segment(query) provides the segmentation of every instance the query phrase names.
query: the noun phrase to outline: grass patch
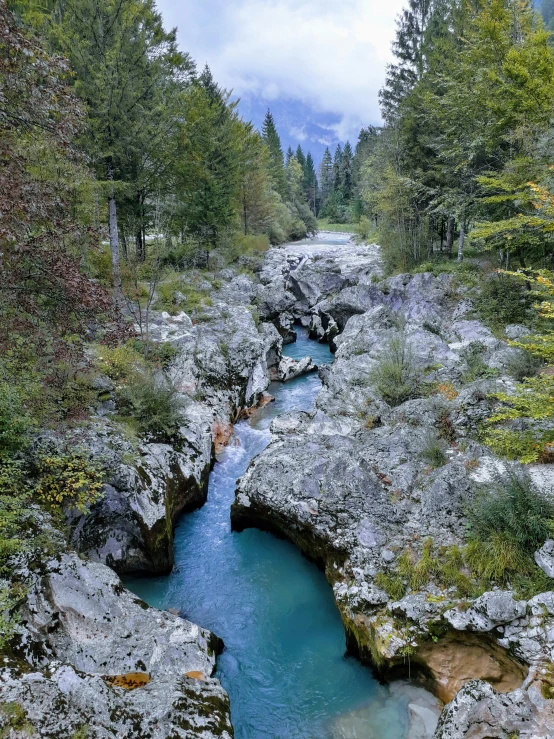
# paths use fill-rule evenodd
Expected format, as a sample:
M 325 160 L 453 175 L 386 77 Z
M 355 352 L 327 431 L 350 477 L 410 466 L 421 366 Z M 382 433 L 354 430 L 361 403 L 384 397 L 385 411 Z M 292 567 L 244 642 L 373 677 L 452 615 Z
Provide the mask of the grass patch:
M 121 389 L 119 396 L 123 414 L 134 421 L 138 433 L 151 441 L 166 442 L 171 440 L 179 430 L 181 423 L 181 413 L 183 405 L 183 401 L 177 390 L 165 377 L 146 374 L 127 386 Z
M 445 441 L 431 432 L 424 437 L 424 445 L 420 452 L 420 457 L 433 469 L 438 468 L 445 465 L 448 460 L 446 453 L 446 446 Z
M 346 233 L 357 234 L 357 224 L 353 223 L 332 223 L 325 219 L 318 219 L 318 229 L 322 231 L 328 231 L 342 233 Z
M 370 375 L 370 379 L 381 398 L 391 406 L 397 406 L 410 399 L 421 396 L 422 379 L 421 374 L 417 368 L 413 351 L 405 336 L 401 335 L 391 339 L 382 351 L 375 366 Z
M 212 305 L 212 301 L 209 295 L 206 291 L 200 291 L 190 285 L 185 283 L 179 276 L 172 275 L 157 286 L 157 299 L 153 306 L 155 310 L 166 311 L 171 315 L 175 315 L 182 311 L 189 313 L 194 313 Z

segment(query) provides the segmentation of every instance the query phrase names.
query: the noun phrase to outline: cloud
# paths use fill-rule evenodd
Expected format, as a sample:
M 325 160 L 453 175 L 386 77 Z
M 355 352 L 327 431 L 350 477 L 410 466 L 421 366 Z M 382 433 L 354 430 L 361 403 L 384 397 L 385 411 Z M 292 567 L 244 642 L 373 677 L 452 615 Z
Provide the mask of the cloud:
M 161 0 L 159 6 L 167 25 L 178 25 L 180 46 L 190 52 L 200 65 L 208 63 L 218 81 L 241 97 L 251 97 L 268 101 L 283 100 L 301 101 L 316 113 L 333 113 L 340 118 L 333 131 L 341 139 L 354 137 L 361 124 L 379 123 L 378 91 L 384 80 L 386 63 L 391 59 L 390 45 L 394 34 L 395 19 L 405 0 L 343 0 L 339 3 L 334 0 L 200 0 L 181 4 L 170 0 Z

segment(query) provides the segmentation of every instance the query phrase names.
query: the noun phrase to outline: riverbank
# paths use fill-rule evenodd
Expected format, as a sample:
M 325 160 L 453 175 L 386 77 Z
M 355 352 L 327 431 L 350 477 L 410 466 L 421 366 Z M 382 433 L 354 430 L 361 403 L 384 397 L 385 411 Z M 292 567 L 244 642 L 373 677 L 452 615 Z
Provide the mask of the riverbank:
M 64 736 L 96 721 L 93 736 L 132 736 L 133 726 L 160 739 L 173 730 L 177 736 L 231 736 L 229 704 L 218 677 L 236 694 L 239 736 L 256 736 L 260 713 L 290 733 L 300 715 L 308 737 L 314 726 L 348 738 L 369 730 L 374 716 L 391 717 L 391 732 L 406 732 L 407 700 L 402 688 L 375 689 L 376 703 L 363 698 L 375 685 L 368 670 L 344 658 L 340 613 L 351 651 L 387 679 L 419 673 L 437 696 L 449 701 L 436 734 L 439 739 L 465 738 L 489 711 L 498 714 L 493 736 L 528 725 L 540 731 L 551 719 L 548 691 L 554 609 L 549 586 L 522 597 L 513 589 L 477 580 L 464 558 L 467 505 L 487 471 L 504 467 L 476 438 L 476 429 L 491 411 L 490 392 L 512 387 L 507 368 L 515 350 L 484 326 L 473 313 L 472 294 L 449 275 L 419 274 L 383 279 L 377 247 L 352 245 L 347 238 L 325 233 L 315 240 L 269 250 L 255 278 L 230 269 L 190 277 L 207 281 L 212 300 L 192 317 L 182 312 L 153 314 L 152 336 L 176 350 L 167 370 L 183 402 L 180 432 L 170 443 L 130 440 L 118 424 L 116 387 L 107 380 L 101 385 L 96 416 L 73 440 L 107 461 L 104 497 L 85 515 L 68 514 L 69 539 L 64 554 L 35 563 L 21 558 L 12 572 L 29 580 L 11 652 L 0 675 L 8 703 L 31 726 Z M 233 582 L 228 575 L 214 588 L 227 570 L 211 557 L 220 542 L 246 541 L 246 554 L 237 558 L 243 579 L 256 556 L 247 543 L 271 541 L 277 552 L 261 559 L 255 582 L 269 598 L 255 617 L 256 590 L 247 579 L 245 594 L 225 591 Z M 384 400 L 373 373 L 391 339 L 409 344 L 416 386 L 408 397 Z M 163 607 L 177 607 L 184 617 L 150 608 L 123 588 L 110 569 L 160 576 L 171 568 L 176 553 L 183 563 L 170 577 L 176 601 L 158 600 Z M 254 424 L 234 427 L 241 446 L 229 445 L 224 504 L 207 489 L 216 447 L 232 439 L 232 424 L 247 416 Z M 227 609 L 237 631 L 225 635 L 228 646 L 215 676 L 217 640 L 190 620 L 211 627 L 211 607 L 224 616 L 228 600 L 240 607 Z M 305 339 L 292 343 L 302 327 L 308 331 L 314 351 L 335 351 L 334 363 L 319 368 L 319 380 L 308 364 L 281 355 L 298 350 Z M 240 480 L 232 515 L 235 530 L 253 526 L 278 532 L 324 568 L 338 609 L 321 574 L 293 548 L 258 531 L 230 534 L 228 510 L 237 476 Z M 295 624 L 302 626 L 281 664 L 279 649 L 267 660 L 255 656 L 276 645 L 282 629 L 293 637 Z M 311 373 L 281 387 L 286 402 L 267 405 L 270 382 L 307 371 Z M 324 383 L 313 409 L 293 402 L 297 388 Z M 335 637 L 318 645 L 314 614 L 327 614 Z M 423 738 L 431 736 L 428 697 L 416 712 Z M 322 675 L 328 677 L 320 699 L 302 699 L 303 678 L 308 692 Z M 241 654 L 249 665 L 251 684 L 241 695 Z M 283 685 L 297 701 L 296 713 L 286 718 Z M 140 611 L 142 639 L 125 649 Z M 248 713 L 249 695 L 254 687 L 263 697 L 253 715 Z M 205 520 L 205 540 L 186 529 L 196 520 Z M 256 414 L 268 420 L 279 410 L 270 430 L 256 428 Z M 47 707 L 50 700 L 64 700 L 64 711 L 55 717 Z M 233 641 L 233 633 L 254 636 L 257 647 L 248 653 L 248 639 Z M 304 613 L 286 606 L 303 603 L 303 590 L 312 592 Z M 307 663 L 299 658 L 303 645 L 318 658 Z M 346 695 L 337 688 L 333 677 L 345 674 Z M 278 585 L 271 586 L 263 577 L 275 571 Z M 173 550 L 173 526 L 178 522 L 184 538 L 179 533 Z M 208 505 L 180 519 L 181 512 L 204 504 Z M 75 558 L 72 547 L 96 562 Z M 132 691 L 122 686 L 133 674 Z M 42 529 L 53 524 L 44 513 Z M 219 464 L 210 479 L 218 481 Z

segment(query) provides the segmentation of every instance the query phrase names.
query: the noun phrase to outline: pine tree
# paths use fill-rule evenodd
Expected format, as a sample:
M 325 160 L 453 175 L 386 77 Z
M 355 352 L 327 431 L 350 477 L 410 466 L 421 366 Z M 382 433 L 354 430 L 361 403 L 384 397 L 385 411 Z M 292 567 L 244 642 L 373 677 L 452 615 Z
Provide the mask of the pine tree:
M 299 144 L 296 149 L 295 156 L 303 171 L 305 171 L 306 159 L 300 144 Z
M 148 181 L 156 187 L 154 171 L 160 168 L 164 147 L 155 133 L 163 105 L 172 95 L 168 93 L 166 81 L 192 71 L 193 66 L 188 56 L 177 52 L 175 31 L 167 33 L 152 0 L 75 0 L 71 3 L 56 3 L 55 12 L 44 11 L 43 22 L 49 32 L 52 44 L 68 58 L 74 73 L 74 88 L 87 105 L 89 125 L 83 143 L 90 159 L 94 164 L 98 179 L 107 183 L 108 218 L 116 303 L 121 304 L 120 242 L 119 238 L 118 207 L 123 198 L 145 190 Z M 38 12 L 32 2 L 24 3 L 32 15 Z
M 271 163 L 271 173 L 273 180 L 275 190 L 280 194 L 283 199 L 286 199 L 287 193 L 287 185 L 284 166 L 284 158 L 280 138 L 276 129 L 273 116 L 268 108 L 262 127 L 262 137 L 269 151 Z
M 333 162 L 333 187 L 334 191 L 340 193 L 342 196 L 342 174 L 341 170 L 342 154 L 342 148 L 339 142 L 336 147 Z
M 380 101 L 383 117 L 387 122 L 391 122 L 397 118 L 399 106 L 413 88 L 417 81 L 422 79 L 426 66 L 427 37 L 435 4 L 434 0 L 409 0 L 407 9 L 402 12 L 397 21 L 396 39 L 393 43 L 392 48 L 398 63 L 388 65 L 385 85 L 379 94 Z
M 317 204 L 317 191 L 318 187 L 317 178 L 313 157 L 309 151 L 306 156 L 304 168 L 304 188 L 308 204 L 313 213 L 316 214 Z
M 292 147 L 289 144 L 289 146 L 286 153 L 285 160 L 285 166 L 288 166 L 294 154 Z
M 329 148 L 326 147 L 320 167 L 320 197 L 321 201 L 320 205 L 320 209 L 324 208 L 325 204 L 333 190 L 333 162 Z
M 353 194 L 353 177 L 352 172 L 353 152 L 350 143 L 347 141 L 343 150 L 340 165 L 340 174 L 342 190 L 342 194 L 345 201 L 349 202 Z

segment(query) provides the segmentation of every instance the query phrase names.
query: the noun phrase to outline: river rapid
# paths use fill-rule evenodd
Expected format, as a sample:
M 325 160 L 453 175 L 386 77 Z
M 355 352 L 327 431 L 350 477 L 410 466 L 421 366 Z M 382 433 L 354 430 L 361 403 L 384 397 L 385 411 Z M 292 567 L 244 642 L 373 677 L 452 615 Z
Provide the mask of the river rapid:
M 230 514 L 237 479 L 244 473 L 251 460 L 267 446 L 271 437 L 269 429 L 273 417 L 290 410 L 310 410 L 321 386 L 316 372 L 284 384 L 274 384 L 268 389 L 276 400 L 236 426 L 233 440 L 219 458 L 210 476 L 208 500 L 204 507 L 183 517 L 175 532 L 175 567 L 169 576 L 149 578 L 127 578 L 125 584 L 149 604 L 164 609 L 173 608 L 188 619 L 210 629 L 225 641 L 225 650 L 219 658 L 217 675 L 230 697 L 236 739 L 255 739 L 263 737 L 306 739 L 418 739 L 431 736 L 439 709 L 434 698 L 421 688 L 403 681 L 382 687 L 369 670 L 345 653 L 345 635 L 326 577 L 291 544 L 259 530 L 231 533 Z M 309 340 L 304 330 L 299 330 L 297 343 L 284 347 L 284 354 L 298 359 L 310 355 L 318 366 L 333 361 L 328 347 Z

